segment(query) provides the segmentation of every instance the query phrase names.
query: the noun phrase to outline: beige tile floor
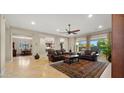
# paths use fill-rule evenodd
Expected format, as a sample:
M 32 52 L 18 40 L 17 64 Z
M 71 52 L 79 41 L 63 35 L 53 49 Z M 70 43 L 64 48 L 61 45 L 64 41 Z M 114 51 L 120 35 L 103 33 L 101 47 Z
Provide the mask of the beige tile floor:
M 5 73 L 3 77 L 7 77 L 22 78 L 40 78 L 40 77 L 44 78 L 48 77 L 46 78 L 60 78 L 58 77 L 64 78 L 68 78 L 68 76 L 66 76 L 66 75 L 62 73 L 50 66 L 49 67 L 50 63 L 47 58 L 42 58 L 39 60 L 33 60 L 35 59 L 31 56 L 26 56 L 24 57 L 15 57 L 13 60 L 13 62 L 7 63 L 6 64 L 6 68 Z
M 8 78 L 68 78 L 68 76 L 57 70 L 50 66 L 51 63 L 49 62 L 47 58 L 43 57 L 41 59 L 37 60 L 36 60 L 31 56 L 25 56 L 21 57 L 15 57 L 12 62 L 6 63 L 6 67 L 4 68 L 6 68 L 5 73 L 3 77 Z M 108 78 L 106 77 L 110 78 L 111 70 L 111 66 L 109 65 L 101 76 L 103 78 Z M 106 61 L 104 57 L 100 57 L 99 56 L 98 61 Z

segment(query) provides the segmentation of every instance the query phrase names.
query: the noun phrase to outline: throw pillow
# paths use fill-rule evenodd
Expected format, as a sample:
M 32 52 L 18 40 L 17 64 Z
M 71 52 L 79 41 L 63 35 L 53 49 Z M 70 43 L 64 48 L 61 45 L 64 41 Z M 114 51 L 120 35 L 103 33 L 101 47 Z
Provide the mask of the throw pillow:
M 80 53 L 82 54 L 80 55 L 85 55 L 85 51 L 82 50 Z
M 92 56 L 97 52 L 92 52 L 91 55 Z

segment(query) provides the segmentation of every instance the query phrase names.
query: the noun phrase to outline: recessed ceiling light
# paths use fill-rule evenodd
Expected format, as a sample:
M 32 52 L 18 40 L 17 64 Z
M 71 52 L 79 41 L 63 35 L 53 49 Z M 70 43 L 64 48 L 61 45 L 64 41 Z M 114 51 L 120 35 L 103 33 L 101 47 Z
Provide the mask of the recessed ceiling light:
M 33 21 L 30 23 L 33 25 L 37 24 Z
M 56 29 L 57 32 L 60 32 L 60 29 Z
M 91 17 L 94 15 L 90 14 L 88 16 L 89 18 L 93 18 Z
M 101 25 L 99 25 L 98 28 L 103 28 L 103 26 Z
M 79 42 L 76 42 L 76 45 L 79 45 Z

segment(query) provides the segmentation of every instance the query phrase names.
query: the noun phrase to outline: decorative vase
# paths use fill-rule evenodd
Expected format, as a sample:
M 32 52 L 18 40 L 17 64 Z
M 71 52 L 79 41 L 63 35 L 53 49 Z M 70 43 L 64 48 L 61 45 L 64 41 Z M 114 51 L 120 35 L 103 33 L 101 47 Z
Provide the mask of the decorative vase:
M 40 57 L 38 53 L 34 56 L 36 58 L 34 59 L 39 59 Z

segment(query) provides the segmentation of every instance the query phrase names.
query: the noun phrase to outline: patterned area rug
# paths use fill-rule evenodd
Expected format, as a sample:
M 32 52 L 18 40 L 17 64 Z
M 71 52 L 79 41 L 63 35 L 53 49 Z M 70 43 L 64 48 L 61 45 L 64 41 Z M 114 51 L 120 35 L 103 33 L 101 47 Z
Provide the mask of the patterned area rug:
M 81 61 L 70 64 L 64 63 L 63 62 L 59 63 L 51 64 L 51 66 L 62 72 L 72 78 L 99 78 L 107 66 L 109 64 L 105 62 L 95 62 L 84 60 L 79 60 Z

